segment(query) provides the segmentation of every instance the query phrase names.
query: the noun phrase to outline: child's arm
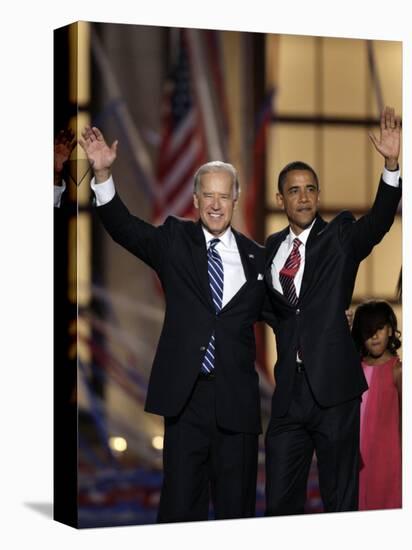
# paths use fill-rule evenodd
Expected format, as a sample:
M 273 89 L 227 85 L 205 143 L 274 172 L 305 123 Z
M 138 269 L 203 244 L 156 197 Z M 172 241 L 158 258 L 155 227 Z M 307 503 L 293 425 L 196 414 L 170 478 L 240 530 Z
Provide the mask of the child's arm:
M 402 436 L 402 364 L 399 359 L 395 364 L 393 368 L 393 375 L 394 383 L 397 389 L 398 394 L 399 410 L 399 427 L 401 438 Z
M 399 397 L 401 400 L 402 394 L 402 364 L 400 360 L 398 360 L 395 364 L 393 368 L 393 376 L 394 382 L 398 392 Z

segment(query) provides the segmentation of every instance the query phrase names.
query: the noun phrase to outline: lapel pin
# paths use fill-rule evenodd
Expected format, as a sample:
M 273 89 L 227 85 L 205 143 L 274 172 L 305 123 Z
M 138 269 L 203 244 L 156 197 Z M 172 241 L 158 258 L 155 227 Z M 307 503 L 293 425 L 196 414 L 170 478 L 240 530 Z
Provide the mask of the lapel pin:
M 252 259 L 254 259 L 254 255 L 253 254 L 249 254 L 248 257 Z

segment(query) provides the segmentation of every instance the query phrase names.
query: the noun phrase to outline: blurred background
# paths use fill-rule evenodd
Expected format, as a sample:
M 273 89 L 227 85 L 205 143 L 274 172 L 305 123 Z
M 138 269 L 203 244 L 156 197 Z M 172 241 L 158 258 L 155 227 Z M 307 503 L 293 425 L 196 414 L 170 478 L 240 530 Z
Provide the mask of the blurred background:
M 242 191 L 233 226 L 259 242 L 286 225 L 284 214 L 276 209 L 277 174 L 288 161 L 305 160 L 318 172 L 321 190 L 321 214 L 327 221 L 346 208 L 358 217 L 365 213 L 373 200 L 384 162 L 369 141 L 368 131 L 379 132 L 379 114 L 386 103 L 402 114 L 402 43 L 396 42 L 79 22 L 54 31 L 54 133 L 70 127 L 78 138 L 86 123 L 100 127 L 108 143 L 119 139 L 118 156 L 114 169 L 116 188 L 132 213 L 158 225 L 169 215 L 194 217 L 192 205 L 193 175 L 200 163 L 218 159 L 233 163 L 239 171 Z M 110 240 L 93 213 L 89 166 L 79 145 L 74 149 L 66 170 L 67 195 L 55 223 L 55 443 L 64 446 L 75 467 L 66 471 L 64 484 L 73 488 L 66 501 L 78 506 L 77 521 L 80 527 L 155 523 L 162 473 L 163 419 L 143 411 L 149 374 L 163 320 L 164 304 L 161 289 L 153 271 Z M 390 232 L 359 269 L 352 307 L 369 298 L 385 299 L 394 307 L 402 331 L 402 315 L 400 295 L 402 207 Z M 269 418 L 276 350 L 274 335 L 261 324 L 255 328 L 258 346 L 256 367 L 260 377 L 264 429 Z M 322 512 L 314 457 L 308 488 L 307 512 Z M 264 515 L 264 437 L 260 437 L 257 515 Z M 72 426 L 67 432 L 59 427 L 59 415 Z

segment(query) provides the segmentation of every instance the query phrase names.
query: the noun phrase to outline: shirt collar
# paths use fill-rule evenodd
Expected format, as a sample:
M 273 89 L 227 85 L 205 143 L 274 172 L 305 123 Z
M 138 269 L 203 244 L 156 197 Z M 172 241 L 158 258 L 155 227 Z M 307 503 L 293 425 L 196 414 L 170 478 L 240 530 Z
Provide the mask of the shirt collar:
M 233 247 L 234 240 L 234 236 L 230 226 L 229 226 L 224 233 L 224 234 L 219 237 L 218 237 L 221 242 L 225 247 L 229 249 Z M 206 228 L 202 225 L 202 229 L 206 240 L 207 249 L 209 245 L 209 242 L 213 239 L 217 238 L 209 232 L 208 232 Z
M 301 243 L 305 246 L 311 230 L 316 220 L 316 216 L 309 227 L 303 230 L 299 235 L 295 235 L 291 228 L 289 228 L 288 241 L 288 245 L 291 245 L 294 239 L 297 238 L 301 241 Z

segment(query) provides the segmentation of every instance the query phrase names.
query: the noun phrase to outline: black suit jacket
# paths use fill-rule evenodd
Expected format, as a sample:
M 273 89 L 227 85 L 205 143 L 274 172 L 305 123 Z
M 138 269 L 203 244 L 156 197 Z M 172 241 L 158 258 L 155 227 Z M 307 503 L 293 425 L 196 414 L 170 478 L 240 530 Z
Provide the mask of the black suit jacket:
M 367 214 L 356 221 L 350 212 L 344 211 L 328 223 L 318 216 L 306 242 L 305 265 L 298 303 L 293 307 L 281 293 L 274 289 L 271 276 L 271 265 L 277 250 L 289 231 L 289 227 L 269 237 L 266 244 L 266 262 L 265 275 L 270 301 L 278 320 L 271 323 L 276 335 L 278 358 L 275 368 L 276 387 L 272 401 L 272 414 L 277 417 L 285 414 L 290 403 L 296 366 L 296 354 L 299 349 L 303 359 L 309 382 L 317 402 L 324 407 L 333 406 L 361 395 L 367 386 L 360 364 L 360 359 L 353 342 L 345 313 L 350 304 L 359 264 L 381 240 L 392 225 L 401 194 L 401 189 L 389 186 L 381 180 L 373 206 Z
M 233 229 L 247 281 L 217 316 L 211 297 L 208 279 L 206 242 L 200 223 L 169 217 L 161 227 L 155 227 L 131 215 L 117 194 L 110 202 L 97 208 L 101 220 L 113 239 L 155 270 L 161 282 L 165 294 L 166 306 L 164 322 L 152 368 L 145 407 L 146 411 L 167 417 L 178 415 L 188 400 L 200 371 L 202 360 L 211 335 L 214 330 L 216 341 L 216 376 L 215 380 L 217 420 L 220 426 L 230 430 L 260 434 L 261 428 L 258 377 L 254 367 L 255 353 L 254 322 L 259 318 L 265 293 L 264 274 L 264 248 Z

